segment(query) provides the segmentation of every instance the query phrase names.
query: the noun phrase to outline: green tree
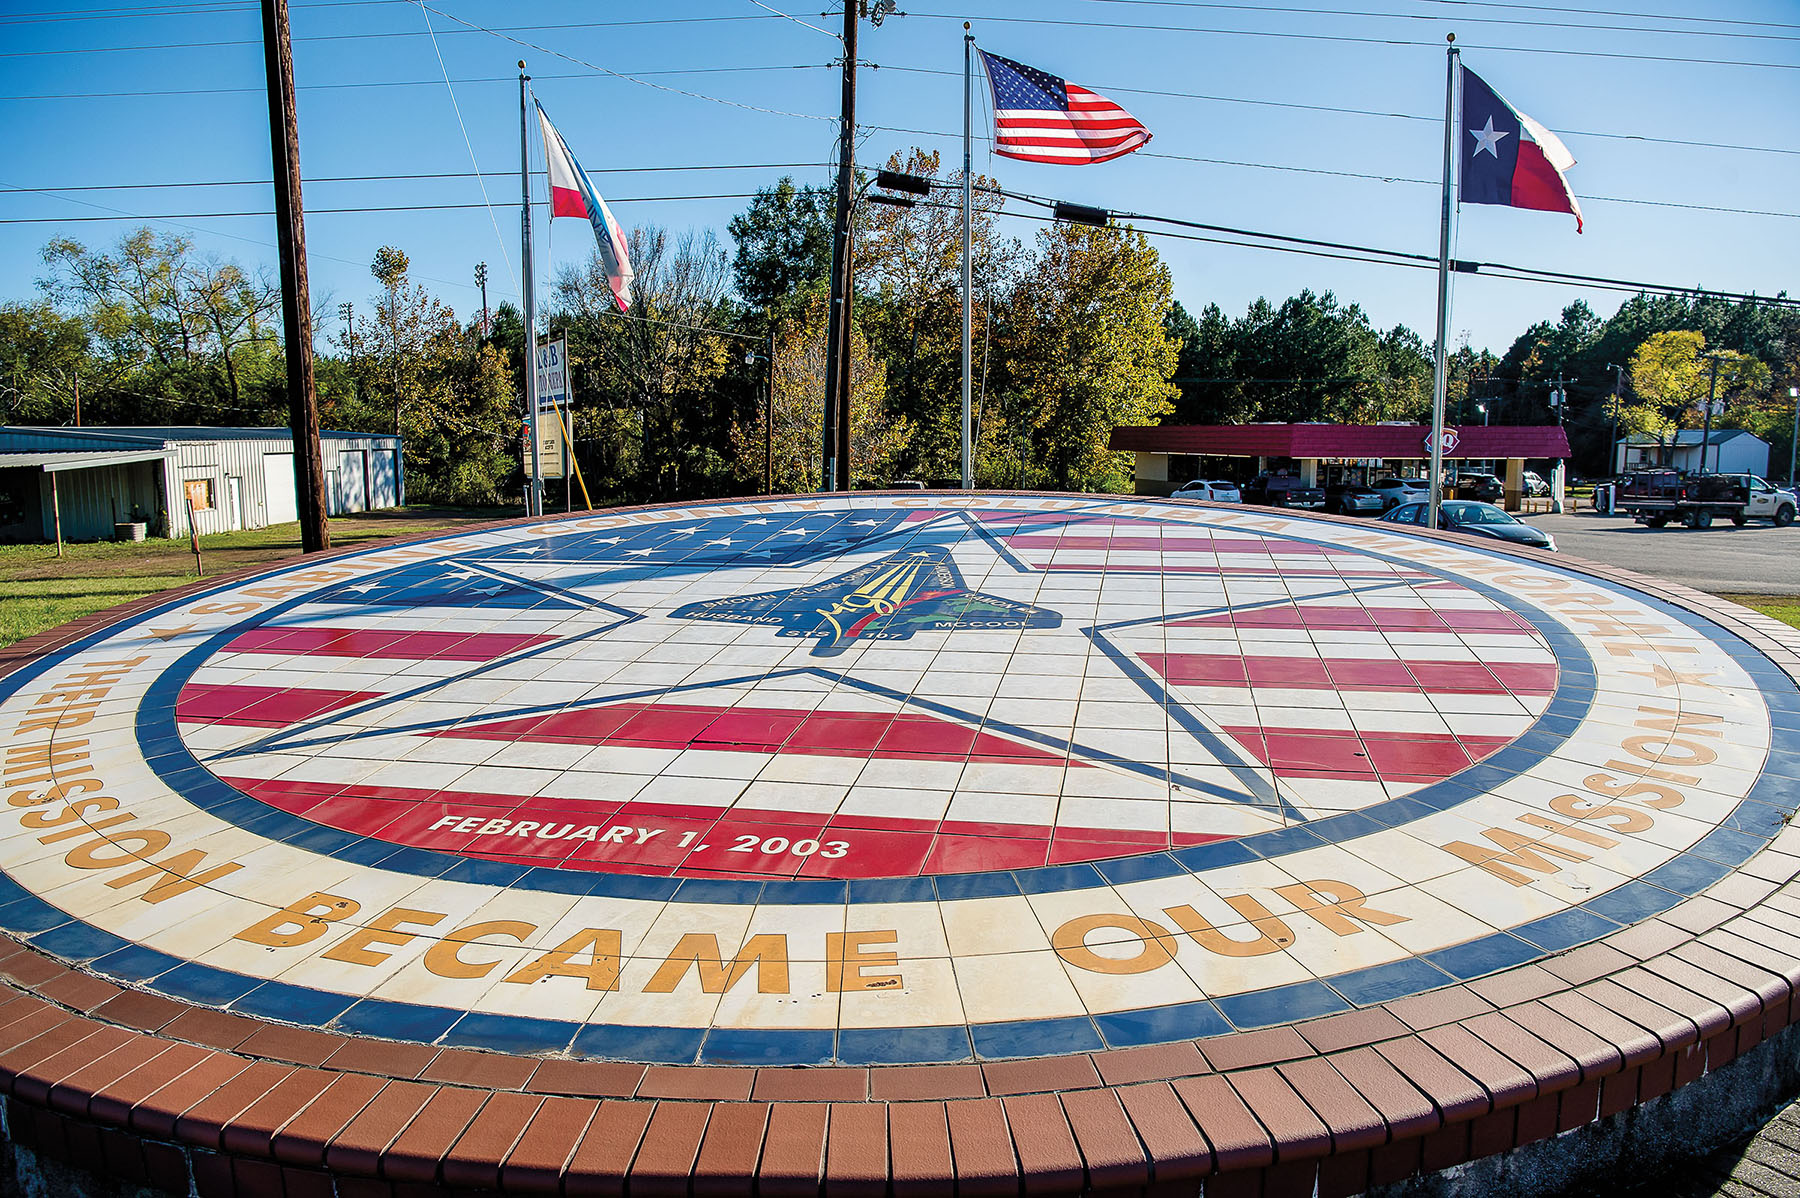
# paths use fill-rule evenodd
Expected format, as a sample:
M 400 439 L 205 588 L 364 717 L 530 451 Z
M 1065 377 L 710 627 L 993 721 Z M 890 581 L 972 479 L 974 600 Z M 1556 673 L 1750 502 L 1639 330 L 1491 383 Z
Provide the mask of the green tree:
M 828 300 L 824 288 L 815 287 L 795 318 L 784 323 L 777 332 L 774 384 L 771 458 L 776 492 L 816 491 L 821 475 L 823 403 Z M 886 402 L 886 365 L 873 357 L 859 326 L 850 330 L 851 372 L 850 430 L 852 487 L 884 486 L 892 480 L 893 465 L 911 438 L 914 430 L 905 418 L 892 415 Z M 764 464 L 765 413 L 760 407 L 732 428 L 731 448 L 740 478 L 760 481 Z
M 1628 435 L 1654 436 L 1658 441 L 1662 463 L 1669 462 L 1669 442 L 1695 404 L 1705 399 L 1704 360 L 1701 356 L 1706 344 L 1704 334 L 1689 329 L 1656 333 L 1645 340 L 1631 356 L 1628 370 L 1636 402 L 1620 406 L 1618 417 L 1619 429 Z
M 887 404 L 914 430 L 904 456 L 904 471 L 924 478 L 960 476 L 961 436 L 961 219 L 957 205 L 925 205 L 903 208 L 870 204 L 859 210 L 856 259 L 857 318 L 875 356 L 887 361 Z M 1025 249 L 1018 242 L 999 239 L 994 220 L 1002 201 L 990 179 L 976 177 L 972 224 L 972 418 L 978 426 L 985 417 L 985 383 L 995 350 L 995 312 L 1006 303 Z M 889 157 L 886 168 L 935 181 L 940 178 L 941 156 L 915 148 Z M 947 186 L 960 187 L 959 171 L 942 179 Z
M 807 284 L 829 276 L 835 202 L 831 189 L 813 186 L 796 187 L 791 177 L 784 177 L 773 187 L 760 190 L 746 211 L 733 216 L 726 228 L 738 246 L 732 263 L 737 293 L 751 306 L 761 309 L 777 304 Z
M 729 299 L 731 275 L 723 250 L 711 233 L 674 237 L 657 227 L 632 230 L 629 252 L 635 269 L 629 314 L 619 315 L 597 256 L 560 274 L 554 289 L 555 311 L 543 325 L 566 330 L 570 339 L 570 363 L 578 384 L 575 434 L 584 465 L 595 460 L 595 484 L 618 496 L 672 498 L 726 493 L 734 477 L 727 456 L 734 405 L 726 384 L 734 361 L 741 361 L 744 343 L 730 335 L 739 315 Z
M 1107 449 L 1113 427 L 1155 423 L 1170 410 L 1179 391 L 1170 381 L 1176 369 L 1178 345 L 1163 329 L 1173 301 L 1169 270 L 1143 234 L 1130 229 L 1097 228 L 1069 224 L 1040 231 L 1038 257 L 1017 288 L 1009 357 L 1013 358 L 1012 388 L 1001 408 L 1002 426 L 983 436 L 984 444 L 998 446 L 1021 437 L 1030 444 L 1031 482 L 1047 480 L 1063 489 L 1119 491 L 1130 489 L 1130 456 Z
M 60 424 L 73 419 L 74 390 L 85 377 L 92 385 L 98 366 L 90 357 L 87 332 L 81 320 L 63 315 L 46 301 L 0 303 L 0 424 Z

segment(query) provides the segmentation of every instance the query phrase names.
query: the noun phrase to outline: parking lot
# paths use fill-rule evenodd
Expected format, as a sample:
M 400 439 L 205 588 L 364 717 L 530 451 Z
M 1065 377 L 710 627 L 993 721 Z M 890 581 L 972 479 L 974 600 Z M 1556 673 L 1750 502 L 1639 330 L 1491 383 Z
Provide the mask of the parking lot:
M 1739 529 L 1723 521 L 1706 530 L 1691 530 L 1677 524 L 1653 530 L 1624 516 L 1604 516 L 1586 509 L 1565 515 L 1525 515 L 1520 518 L 1552 534 L 1561 553 L 1632 570 L 1713 592 L 1800 595 L 1800 523 L 1777 529 L 1765 521 L 1755 521 Z

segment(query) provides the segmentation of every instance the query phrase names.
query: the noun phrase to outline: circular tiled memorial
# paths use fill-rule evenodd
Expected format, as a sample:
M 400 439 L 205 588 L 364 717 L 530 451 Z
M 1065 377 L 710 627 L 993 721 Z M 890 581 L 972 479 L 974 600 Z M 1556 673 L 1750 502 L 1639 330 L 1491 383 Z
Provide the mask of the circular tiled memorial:
M 645 508 L 490 526 L 234 576 L 122 608 L 18 647 L 0 687 L 0 925 L 10 936 L 0 1061 L 15 1142 L 144 1184 L 244 1189 L 278 1176 L 587 1192 L 608 1178 L 687 1188 L 736 1173 L 830 1190 L 903 1182 L 1124 1190 L 1168 1182 L 1346 1194 L 1618 1119 L 1784 1035 L 1800 943 L 1788 817 L 1800 802 L 1800 713 L 1793 631 L 1713 599 L 1549 555 L 1262 510 L 1098 497 L 912 493 Z

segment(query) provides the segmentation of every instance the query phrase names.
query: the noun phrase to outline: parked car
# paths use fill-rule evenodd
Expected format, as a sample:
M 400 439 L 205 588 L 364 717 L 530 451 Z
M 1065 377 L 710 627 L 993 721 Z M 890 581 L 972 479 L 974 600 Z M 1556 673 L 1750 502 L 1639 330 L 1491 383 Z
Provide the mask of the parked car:
M 1430 489 L 1427 479 L 1388 477 L 1378 479 L 1370 486 L 1382 496 L 1385 507 L 1392 508 L 1402 503 L 1422 502 L 1429 499 Z
M 1253 480 L 1243 491 L 1243 501 L 1270 506 L 1307 509 L 1323 509 L 1327 500 L 1324 489 L 1316 486 L 1307 486 L 1300 478 L 1282 475 L 1264 475 Z
M 1206 500 L 1214 502 L 1237 503 L 1242 502 L 1240 490 L 1237 484 L 1229 481 L 1196 479 L 1184 484 L 1173 492 L 1173 497 L 1187 499 Z
M 1337 484 L 1326 489 L 1326 510 L 1345 516 L 1379 514 L 1387 504 L 1385 498 L 1371 487 L 1359 484 Z
M 1549 484 L 1537 473 L 1527 470 L 1523 475 L 1523 482 L 1526 495 L 1530 497 L 1542 497 L 1550 494 Z
M 1449 489 L 1449 493 L 1460 499 L 1469 499 L 1487 503 L 1497 503 L 1504 497 L 1504 486 L 1498 478 L 1491 474 L 1460 474 Z
M 1537 527 L 1523 523 L 1493 504 L 1467 500 L 1446 500 L 1439 507 L 1439 529 L 1502 540 L 1552 551 L 1556 548 L 1553 537 Z M 1403 525 L 1422 526 L 1426 523 L 1427 503 L 1420 502 L 1399 505 L 1380 517 L 1383 521 Z

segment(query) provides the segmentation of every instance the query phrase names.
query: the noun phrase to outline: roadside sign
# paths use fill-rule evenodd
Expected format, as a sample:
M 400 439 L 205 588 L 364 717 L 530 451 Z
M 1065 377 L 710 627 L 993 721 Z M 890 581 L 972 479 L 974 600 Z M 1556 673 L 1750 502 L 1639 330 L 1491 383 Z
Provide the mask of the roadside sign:
M 535 362 L 538 404 L 541 411 L 568 406 L 568 377 L 566 336 L 560 336 L 541 343 L 537 348 Z
M 538 420 L 539 448 L 539 461 L 542 478 L 568 477 L 568 464 L 564 452 L 564 440 L 561 423 L 553 412 L 544 412 Z M 528 478 L 531 473 L 532 464 L 529 423 L 522 430 L 521 440 L 522 464 Z

